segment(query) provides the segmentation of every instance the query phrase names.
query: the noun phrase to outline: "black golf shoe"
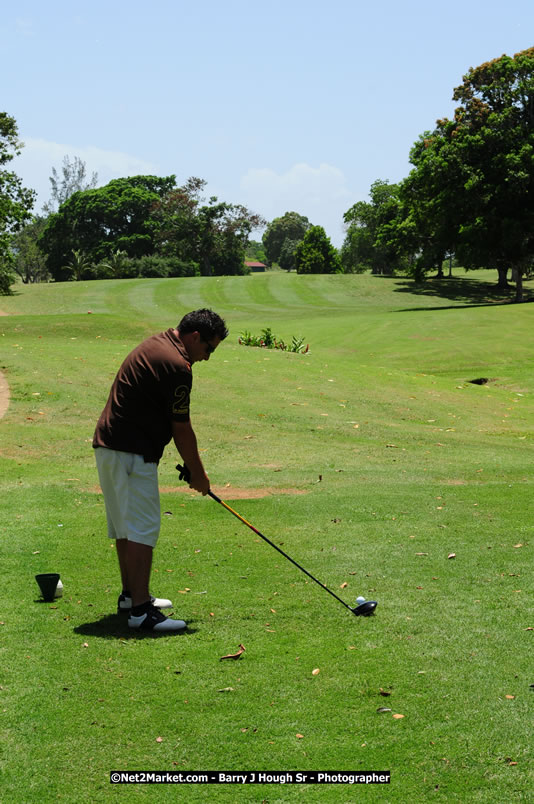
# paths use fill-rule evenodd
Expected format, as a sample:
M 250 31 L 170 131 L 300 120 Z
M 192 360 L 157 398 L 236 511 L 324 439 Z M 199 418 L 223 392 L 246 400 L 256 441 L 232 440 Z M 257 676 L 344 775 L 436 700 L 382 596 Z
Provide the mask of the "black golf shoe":
M 177 620 L 167 617 L 157 608 L 152 603 L 146 603 L 144 612 L 138 616 L 130 614 L 128 620 L 128 626 L 133 629 L 137 629 L 145 631 L 175 633 L 183 631 L 186 627 L 186 622 L 182 620 Z

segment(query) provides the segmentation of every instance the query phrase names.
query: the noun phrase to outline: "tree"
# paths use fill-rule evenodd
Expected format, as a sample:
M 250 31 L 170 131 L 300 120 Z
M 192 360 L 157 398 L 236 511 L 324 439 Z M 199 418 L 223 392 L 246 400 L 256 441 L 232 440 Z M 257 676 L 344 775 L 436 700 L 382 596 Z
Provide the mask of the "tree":
M 245 253 L 246 258 L 249 260 L 262 262 L 262 263 L 267 265 L 268 261 L 262 241 L 249 240 L 246 246 Z
M 287 237 L 283 242 L 279 257 L 278 258 L 278 263 L 281 268 L 288 271 L 295 270 L 296 266 L 295 261 L 295 252 L 300 240 L 294 240 Z
M 262 239 L 266 255 L 270 264 L 276 263 L 280 265 L 280 260 L 285 241 L 287 240 L 294 243 L 300 242 L 311 226 L 310 221 L 306 217 L 294 212 L 287 212 L 282 216 L 274 219 L 267 227 L 263 235 Z M 286 245 L 285 250 L 286 257 L 290 250 L 290 247 Z
M 119 249 L 117 249 L 105 260 L 97 266 L 99 270 L 99 275 L 111 278 L 123 278 L 128 272 L 130 260 L 126 252 Z
M 319 226 L 312 226 L 306 233 L 295 249 L 294 256 L 295 265 L 298 273 L 305 274 L 321 274 L 342 273 L 341 261 L 336 250 L 327 236 L 323 227 Z
M 108 258 L 117 250 L 124 251 L 130 258 L 154 253 L 155 239 L 158 223 L 153 214 L 154 205 L 175 186 L 175 175 L 163 178 L 152 176 L 137 176 L 113 180 L 103 187 L 75 192 L 62 204 L 57 213 L 52 214 L 38 243 L 47 256 L 47 266 L 55 281 L 62 281 L 70 278 L 70 274 L 66 267 L 74 250 L 83 253 L 91 263 L 97 264 Z
M 154 205 L 154 217 L 158 225 L 156 240 L 158 253 L 199 264 L 203 276 L 242 274 L 245 270 L 244 261 L 247 244 L 251 232 L 265 225 L 263 218 L 241 205 L 219 202 L 216 197 L 211 197 L 206 204 L 202 195 L 207 181 L 192 176 L 185 185 L 169 192 Z
M 13 264 L 14 270 L 20 277 L 25 284 L 46 281 L 49 277 L 48 271 L 46 267 L 46 257 L 38 245 L 38 240 L 46 225 L 46 217 L 36 216 L 12 237 L 11 249 L 13 256 Z
M 346 272 L 361 273 L 368 270 L 377 275 L 390 275 L 397 269 L 405 267 L 405 251 L 406 245 L 402 236 L 401 224 L 403 219 L 399 190 L 399 186 L 384 180 L 377 180 L 370 186 L 370 202 L 361 201 L 354 204 L 344 215 L 344 221 L 347 226 L 346 236 L 341 250 L 341 259 Z
M 412 150 L 411 159 L 414 169 L 408 178 L 407 188 L 411 185 L 418 190 L 419 227 L 424 216 L 426 223 L 422 229 L 424 238 L 432 235 L 436 252 L 454 251 L 465 268 L 491 267 L 498 270 L 501 284 L 506 284 L 506 272 L 511 268 L 516 278 L 516 300 L 522 300 L 522 277 L 534 258 L 534 47 L 510 57 L 505 55 L 471 70 L 464 76 L 463 83 L 454 90 L 453 99 L 460 102 L 452 120 L 439 120 L 434 131 L 423 136 Z
M 5 165 L 21 152 L 22 144 L 18 139 L 18 131 L 15 119 L 11 117 L 5 112 L 0 112 L 0 294 L 6 295 L 10 293 L 10 286 L 14 280 L 13 267 L 13 254 L 10 247 L 13 236 L 31 216 L 31 210 L 34 204 L 36 195 L 34 190 L 24 188 L 20 178 L 14 173 L 6 169 Z
M 413 249 L 416 254 L 413 264 L 413 272 L 416 280 L 422 280 L 429 271 L 436 270 L 440 273 L 446 255 L 455 252 L 458 242 L 458 235 L 464 212 L 460 189 L 465 181 L 465 170 L 458 159 L 451 151 L 445 139 L 426 131 L 411 148 L 410 161 L 416 167 L 400 185 L 400 194 L 409 228 Z
M 79 281 L 90 278 L 94 271 L 94 266 L 90 258 L 80 250 L 72 250 L 72 256 L 68 264 L 63 267 L 63 269 L 72 280 Z
M 86 163 L 80 158 L 75 156 L 71 163 L 69 156 L 67 154 L 63 160 L 61 179 L 55 167 L 52 167 L 52 174 L 49 178 L 51 186 L 51 200 L 44 205 L 43 210 L 47 215 L 55 211 L 71 196 L 76 192 L 95 188 L 98 181 L 98 174 L 93 172 L 90 180 L 86 181 Z

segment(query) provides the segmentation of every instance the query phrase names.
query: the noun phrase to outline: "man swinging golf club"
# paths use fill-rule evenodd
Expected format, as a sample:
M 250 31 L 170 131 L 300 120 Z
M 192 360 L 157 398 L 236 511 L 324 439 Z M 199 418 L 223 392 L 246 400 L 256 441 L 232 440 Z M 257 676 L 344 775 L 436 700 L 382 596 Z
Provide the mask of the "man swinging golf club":
M 160 609 L 173 607 L 171 601 L 152 597 L 149 590 L 153 551 L 160 532 L 160 509 L 157 467 L 166 445 L 173 439 L 179 453 L 190 472 L 190 487 L 204 495 L 209 492 L 210 482 L 199 455 L 196 437 L 191 423 L 189 409 L 193 363 L 208 359 L 228 333 L 224 320 L 211 310 L 201 309 L 186 314 L 177 326 L 145 340 L 126 357 L 115 378 L 106 404 L 97 423 L 93 443 L 100 483 L 104 496 L 109 537 L 115 540 L 123 590 L 118 599 L 118 611 L 127 613 L 130 628 L 169 633 L 184 631 L 186 622 L 164 616 Z

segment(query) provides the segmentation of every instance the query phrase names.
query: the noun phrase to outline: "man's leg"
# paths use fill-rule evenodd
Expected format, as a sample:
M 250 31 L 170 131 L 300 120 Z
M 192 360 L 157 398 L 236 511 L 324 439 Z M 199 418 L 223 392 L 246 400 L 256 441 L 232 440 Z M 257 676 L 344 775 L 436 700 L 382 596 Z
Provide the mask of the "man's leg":
M 152 563 L 153 547 L 148 545 L 143 544 L 128 540 L 126 553 L 127 575 L 129 586 L 125 588 L 130 590 L 132 601 L 132 606 L 137 606 L 150 600 L 149 583 Z
M 127 624 L 132 628 L 158 632 L 177 633 L 185 629 L 186 625 L 185 621 L 168 618 L 162 614 L 158 605 L 170 606 L 171 602 L 151 599 L 149 587 L 153 550 L 159 535 L 161 515 L 157 474 L 157 465 L 144 462 L 141 456 L 136 455 L 128 481 L 129 489 L 127 511 L 124 522 L 128 539 L 126 551 L 126 575 L 132 600 L 132 608 Z
M 127 561 L 128 549 L 128 539 L 116 539 L 115 542 L 117 556 L 119 564 L 123 593 L 130 593 L 130 587 L 129 582 Z
M 123 593 L 128 592 L 132 600 L 132 605 L 136 606 L 150 599 L 149 586 L 153 552 L 154 547 L 125 539 L 117 539 L 115 544 L 119 563 Z M 161 601 L 165 603 L 170 601 Z
M 160 525 L 160 507 L 156 464 L 145 464 L 141 456 L 100 448 L 95 450 L 100 482 L 104 495 L 108 525 L 108 534 L 115 541 L 123 588 L 118 605 L 119 611 L 131 611 L 128 623 L 132 628 L 141 628 L 156 631 L 178 632 L 186 627 L 185 621 L 168 619 L 158 609 L 172 606 L 171 601 L 151 598 L 149 590 L 153 548 L 157 541 Z

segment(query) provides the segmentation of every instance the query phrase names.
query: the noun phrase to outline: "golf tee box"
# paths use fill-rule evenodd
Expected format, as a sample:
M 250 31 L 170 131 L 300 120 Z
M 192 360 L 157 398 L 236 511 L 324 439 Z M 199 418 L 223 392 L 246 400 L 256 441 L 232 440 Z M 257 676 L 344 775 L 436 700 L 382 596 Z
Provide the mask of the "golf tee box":
M 46 602 L 52 602 L 56 596 L 57 589 L 60 582 L 60 577 L 59 573 L 42 573 L 36 575 L 35 578 L 39 586 L 43 600 Z

